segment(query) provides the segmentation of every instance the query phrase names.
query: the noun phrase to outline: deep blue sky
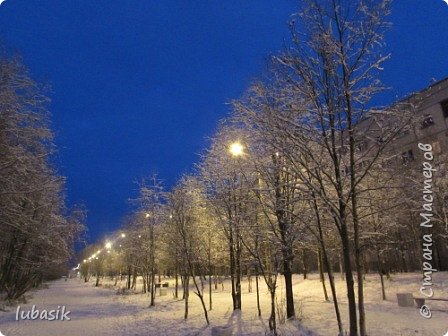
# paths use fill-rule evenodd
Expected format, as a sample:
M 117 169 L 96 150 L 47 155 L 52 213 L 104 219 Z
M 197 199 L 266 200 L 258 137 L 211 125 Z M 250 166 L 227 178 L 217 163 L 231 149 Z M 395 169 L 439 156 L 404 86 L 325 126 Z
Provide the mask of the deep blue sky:
M 161 1 L 99 0 L 6 0 L 0 7 L 0 38 L 11 49 L 20 53 L 35 79 L 52 85 L 50 110 L 59 150 L 57 161 L 60 173 L 67 177 L 67 191 L 69 203 L 84 203 L 89 211 L 88 222 L 90 239 L 117 228 L 121 219 L 130 209 L 128 198 L 136 196 L 135 180 L 157 171 L 169 187 L 198 160 L 197 154 L 207 145 L 205 137 L 213 134 L 218 120 L 228 113 L 226 102 L 241 95 L 252 79 L 263 72 L 267 56 L 280 50 L 288 35 L 286 23 L 299 2 L 288 0 L 165 0 Z M 391 20 L 394 26 L 387 36 L 387 47 L 393 58 L 386 64 L 382 80 L 394 89 L 382 99 L 385 103 L 427 86 L 432 78 L 439 79 L 448 76 L 448 6 L 441 0 L 396 0 Z

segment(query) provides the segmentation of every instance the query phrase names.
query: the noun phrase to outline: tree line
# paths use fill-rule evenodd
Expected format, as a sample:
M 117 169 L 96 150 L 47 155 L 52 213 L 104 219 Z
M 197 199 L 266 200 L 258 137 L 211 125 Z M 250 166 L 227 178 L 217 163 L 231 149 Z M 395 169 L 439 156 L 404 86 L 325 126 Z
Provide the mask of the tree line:
M 418 106 L 418 99 L 401 101 L 388 107 L 374 105 L 374 98 L 386 89 L 378 79 L 384 63 L 390 56 L 383 54 L 384 34 L 390 25 L 385 19 L 390 11 L 390 1 L 308 0 L 290 23 L 291 39 L 283 51 L 271 57 L 267 74 L 251 85 L 240 99 L 233 101 L 231 115 L 222 122 L 196 167 L 195 173 L 186 175 L 169 191 L 164 191 L 156 176 L 141 185 L 138 210 L 129 217 L 122 231 L 126 238 L 120 239 L 120 249 L 103 251 L 103 241 L 85 251 L 81 268 L 84 277 L 122 274 L 128 278 L 127 288 L 135 286 L 137 276 L 144 276 L 144 290 L 152 292 L 157 278 L 163 274 L 176 278 L 175 296 L 178 297 L 178 286 L 182 287 L 186 319 L 188 315 L 189 282 L 193 282 L 194 293 L 199 297 L 208 324 L 208 311 L 212 310 L 212 287 L 217 286 L 220 275 L 230 277 L 233 310 L 245 309 L 241 294 L 242 277 L 256 280 L 258 311 L 261 317 L 257 279 L 263 279 L 270 293 L 269 329 L 273 335 L 277 334 L 276 290 L 280 281 L 284 281 L 286 314 L 288 319 L 296 316 L 292 279 L 293 273 L 319 272 L 325 300 L 332 300 L 340 336 L 347 328 L 342 321 L 335 283 L 335 274 L 340 273 L 345 282 L 348 302 L 348 331 L 350 336 L 367 335 L 364 302 L 364 275 L 375 271 L 382 286 L 382 298 L 386 299 L 385 280 L 394 272 L 421 271 L 423 230 L 419 225 L 421 174 L 419 167 L 404 160 L 394 147 L 394 141 L 421 122 L 412 111 Z M 437 162 L 437 185 L 434 190 L 434 211 L 438 225 L 431 230 L 435 244 L 434 266 L 446 271 L 447 206 L 446 169 L 441 155 Z M 208 284 L 208 305 L 205 299 Z
M 32 288 L 37 286 L 45 280 L 56 278 L 66 273 L 69 259 L 74 256 L 74 245 L 84 228 L 84 210 L 80 208 L 70 210 L 65 206 L 64 191 L 65 178 L 59 175 L 51 160 L 55 152 L 54 137 L 50 127 L 50 115 L 46 107 L 49 101 L 42 86 L 33 81 L 19 57 L 10 57 L 4 52 L 0 57 L 0 231 L 0 293 L 3 299 L 16 300 Z

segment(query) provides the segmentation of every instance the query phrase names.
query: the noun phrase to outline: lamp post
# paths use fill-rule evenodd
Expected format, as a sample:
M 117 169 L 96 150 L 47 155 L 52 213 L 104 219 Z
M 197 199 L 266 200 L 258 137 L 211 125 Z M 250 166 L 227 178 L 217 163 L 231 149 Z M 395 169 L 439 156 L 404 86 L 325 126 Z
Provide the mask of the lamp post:
M 238 208 L 236 195 L 237 173 L 235 168 L 237 159 L 244 155 L 244 146 L 238 141 L 237 141 L 230 144 L 229 151 L 234 160 L 233 169 L 233 183 L 231 192 L 230 194 L 231 200 L 230 206 L 233 206 L 234 212 L 233 224 L 231 216 L 229 219 L 229 234 L 230 256 L 230 262 L 232 285 L 232 294 L 234 310 L 241 309 L 241 246 L 239 225 L 237 221 L 238 212 Z

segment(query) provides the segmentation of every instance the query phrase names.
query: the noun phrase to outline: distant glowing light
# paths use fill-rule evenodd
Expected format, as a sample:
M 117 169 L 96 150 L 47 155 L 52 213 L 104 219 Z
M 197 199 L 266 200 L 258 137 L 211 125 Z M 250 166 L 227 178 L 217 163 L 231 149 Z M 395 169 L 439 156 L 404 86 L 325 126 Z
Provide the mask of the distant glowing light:
M 109 250 L 110 249 L 112 248 L 112 243 L 110 242 L 108 242 L 105 244 L 105 248 Z
M 244 154 L 244 148 L 239 142 L 235 142 L 231 144 L 229 150 L 231 154 L 231 155 L 236 156 L 240 156 Z
M 123 232 L 121 235 L 121 238 L 125 238 L 126 236 L 125 232 L 124 234 Z

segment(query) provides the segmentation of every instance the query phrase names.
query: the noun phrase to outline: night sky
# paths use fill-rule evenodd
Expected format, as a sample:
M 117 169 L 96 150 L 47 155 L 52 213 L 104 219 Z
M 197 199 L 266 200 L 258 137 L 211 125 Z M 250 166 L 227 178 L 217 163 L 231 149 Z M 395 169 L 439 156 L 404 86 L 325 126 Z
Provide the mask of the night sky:
M 279 51 L 288 37 L 287 22 L 299 3 L 291 0 L 189 0 L 138 1 L 94 0 L 6 0 L 0 7 L 0 39 L 10 52 L 21 54 L 34 79 L 50 85 L 52 123 L 58 148 L 55 160 L 60 173 L 67 177 L 68 204 L 84 203 L 87 208 L 90 241 L 117 228 L 122 218 L 131 208 L 128 199 L 137 196 L 136 180 L 157 172 L 169 188 L 199 160 L 198 155 L 207 145 L 206 137 L 213 135 L 217 122 L 229 112 L 226 103 L 242 94 L 252 80 L 264 71 L 267 57 Z M 382 80 L 392 89 L 378 101 L 385 104 L 430 84 L 432 79 L 448 77 L 448 5 L 441 0 L 399 0 L 394 3 L 391 19 L 393 26 L 386 38 L 386 52 L 392 52 L 392 59 L 385 64 Z

